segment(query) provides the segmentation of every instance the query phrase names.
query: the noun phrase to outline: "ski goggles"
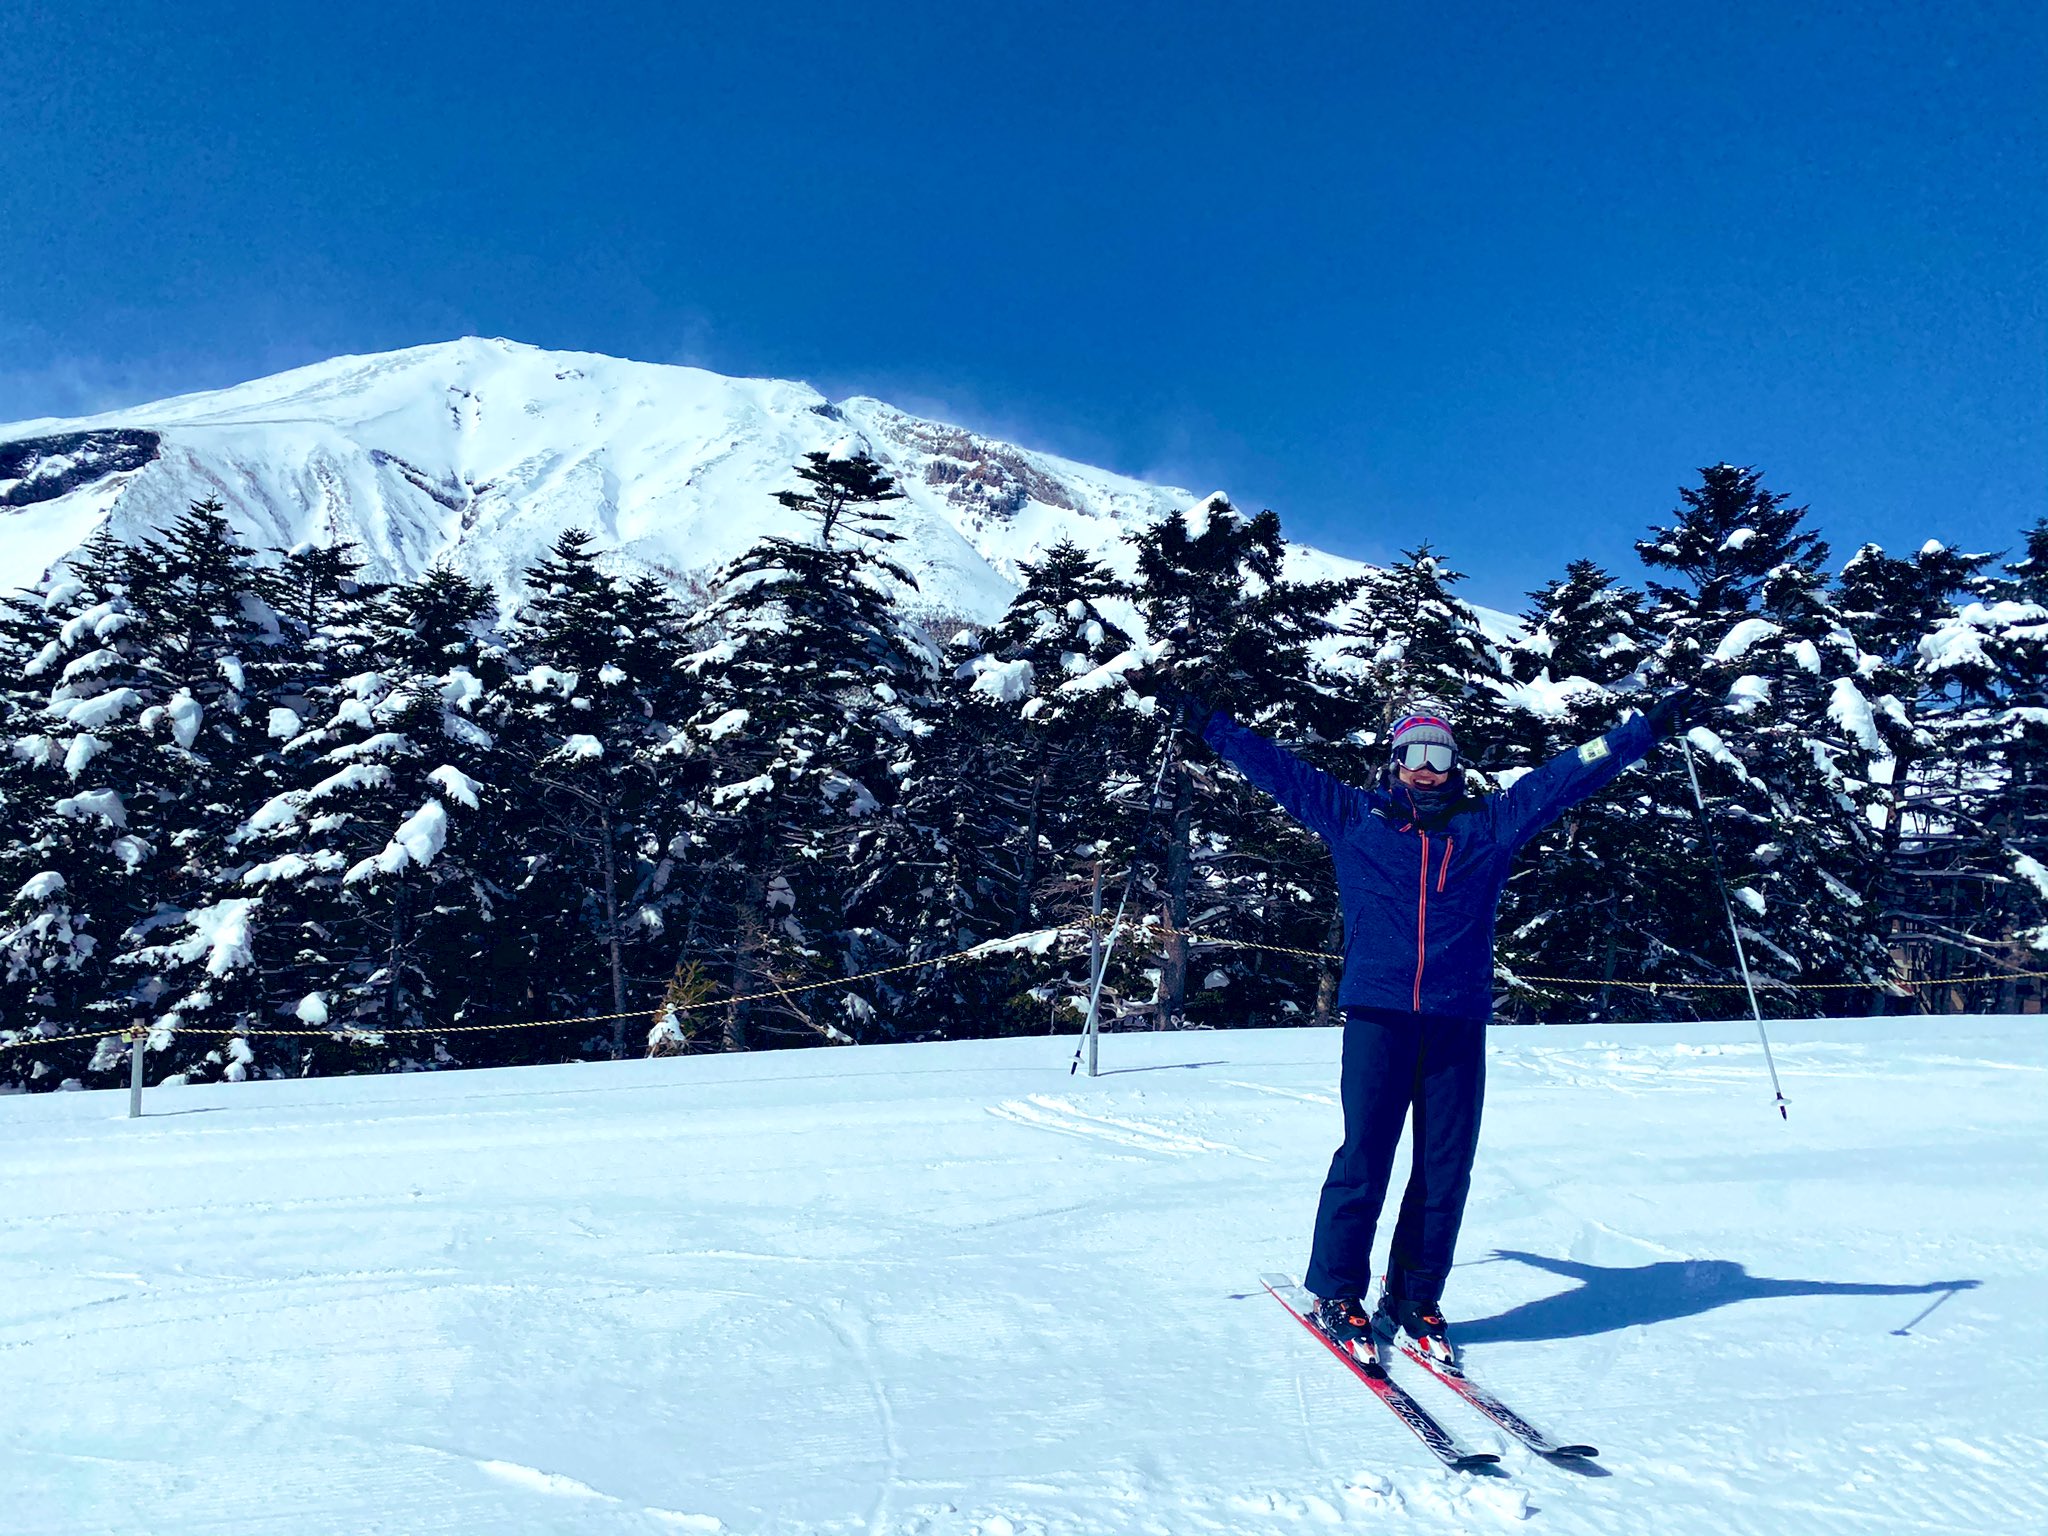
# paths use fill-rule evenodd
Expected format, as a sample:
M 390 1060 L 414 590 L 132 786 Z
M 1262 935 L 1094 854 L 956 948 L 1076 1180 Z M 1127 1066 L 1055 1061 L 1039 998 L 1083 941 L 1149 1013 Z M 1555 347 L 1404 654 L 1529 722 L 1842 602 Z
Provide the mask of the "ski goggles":
M 1395 750 L 1394 757 L 1397 767 L 1410 770 L 1427 769 L 1441 773 L 1449 773 L 1456 761 L 1455 747 L 1438 743 L 1412 743 Z

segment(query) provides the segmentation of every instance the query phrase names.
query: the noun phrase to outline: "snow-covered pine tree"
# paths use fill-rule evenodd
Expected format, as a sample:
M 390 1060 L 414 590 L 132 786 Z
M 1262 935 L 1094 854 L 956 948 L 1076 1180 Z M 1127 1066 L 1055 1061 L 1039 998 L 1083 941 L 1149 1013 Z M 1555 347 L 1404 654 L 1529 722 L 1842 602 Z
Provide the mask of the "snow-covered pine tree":
M 1637 770 L 1544 832 L 1503 896 L 1497 953 L 1509 1011 L 1518 1017 L 1548 1021 L 1640 1016 L 1659 1007 L 1652 995 L 1615 984 L 1665 979 L 1671 902 L 1695 897 L 1698 874 L 1693 825 L 1676 803 L 1659 807 L 1643 772 Z M 1641 698 L 1641 671 L 1658 646 L 1641 595 L 1589 560 L 1575 560 L 1561 581 L 1531 593 L 1521 635 L 1507 652 L 1517 683 L 1503 690 L 1502 743 L 1518 764 L 1533 767 L 1612 728 Z M 1589 984 L 1572 986 L 1535 979 L 1558 976 Z
M 297 1071 L 338 1069 L 373 1049 L 388 1067 L 440 1064 L 455 1059 L 424 1032 L 437 1023 L 459 1022 L 470 987 L 488 984 L 476 975 L 476 926 L 491 916 L 492 894 L 475 854 L 493 736 L 477 721 L 495 648 L 482 635 L 489 594 L 459 575 L 437 568 L 416 582 L 375 592 L 358 626 L 333 626 L 330 674 L 313 681 L 298 706 L 273 715 L 273 730 L 293 732 L 282 748 L 287 771 L 273 794 L 253 807 L 233 835 L 235 884 L 260 894 L 268 909 L 256 943 L 273 1017 L 332 1034 L 295 1050 Z M 491 1059 L 487 1042 L 468 1059 Z
M 1908 559 L 1893 558 L 1876 545 L 1865 545 L 1847 562 L 1837 581 L 1837 604 L 1861 654 L 1854 687 L 1871 702 L 1867 724 L 1883 749 L 1873 762 L 1869 809 L 1880 839 L 1879 881 L 1873 893 L 1896 965 L 1925 976 L 1927 961 L 1977 926 L 1966 914 L 1983 906 L 1971 872 L 1983 851 L 1983 822 L 1975 811 L 1977 773 L 1959 784 L 1951 771 L 1973 753 L 1975 731 L 1990 679 L 1966 666 L 1953 672 L 1924 665 L 1921 644 L 1956 612 L 1958 596 L 1985 594 L 1990 554 L 1965 554 L 1933 539 Z M 1996 948 L 1965 944 L 1968 969 L 1984 969 Z
M 2023 970 L 2048 968 L 2048 520 L 2039 520 L 2025 533 L 2025 554 L 2004 566 L 2003 579 L 1992 594 L 2000 606 L 1991 648 L 2005 676 L 2002 750 L 2008 795 L 2004 816 L 1995 822 L 2005 840 L 2013 883 L 2007 890 L 2014 910 L 2006 926 L 2014 944 L 2010 954 Z M 2017 1012 L 2023 994 L 2039 1004 L 2048 994 L 2048 988 L 2038 981 L 2002 983 L 1995 1006 Z
M 896 519 L 888 504 L 904 498 L 891 476 L 864 450 L 845 455 L 816 451 L 807 453 L 794 470 L 805 486 L 776 492 L 775 499 L 785 508 L 818 521 L 818 547 L 831 548 L 837 534 L 849 546 L 870 548 L 902 541 L 902 536 L 890 527 Z M 908 581 L 907 574 L 896 571 L 897 578 Z
M 519 763 L 518 821 L 536 841 L 518 903 L 555 929 L 553 996 L 563 1012 L 616 1014 L 606 1029 L 615 1056 L 626 1052 L 629 973 L 644 988 L 669 969 L 666 963 L 633 964 L 663 934 L 665 923 L 653 899 L 664 844 L 665 760 L 658 755 L 677 730 L 670 718 L 676 688 L 667 645 L 680 621 L 664 588 L 654 579 L 621 580 L 604 574 L 588 533 L 573 528 L 560 535 L 548 556 L 525 573 L 529 596 L 508 639 L 523 668 L 512 676 L 514 707 L 500 749 Z M 583 943 L 564 944 L 570 930 L 583 935 Z
M 1583 692 L 1569 682 L 1579 678 L 1602 688 L 1631 677 L 1657 647 L 1642 593 L 1618 581 L 1592 559 L 1571 560 L 1561 581 L 1528 594 L 1531 605 L 1523 615 L 1523 633 L 1507 648 L 1507 661 L 1517 680 L 1525 684 L 1546 682 L 1570 694 Z
M 1025 585 L 987 632 L 966 635 L 948 651 L 950 683 L 934 691 L 893 818 L 907 833 L 907 852 L 896 880 L 883 884 L 912 957 L 948 953 L 988 940 L 1084 918 L 1097 839 L 1108 834 L 1100 810 L 1108 777 L 1136 766 L 1132 743 L 1153 736 L 1121 674 L 1135 661 L 1128 633 L 1109 612 L 1126 590 L 1107 568 L 1065 539 L 1021 569 Z M 1086 988 L 1075 942 L 1039 942 L 1001 959 L 924 969 L 908 975 L 892 990 L 910 1028 L 956 1037 L 1043 1031 L 1063 1003 Z
M 278 617 L 307 637 L 359 624 L 365 605 L 378 588 L 362 578 L 363 563 L 353 546 L 342 544 L 326 546 L 308 543 L 288 548 L 271 548 L 277 563 L 257 571 L 257 590 Z
M 1499 689 L 1512 678 L 1499 646 L 1486 632 L 1473 609 L 1454 593 L 1464 578 L 1426 544 L 1404 553 L 1401 561 L 1365 575 L 1341 631 L 1346 676 L 1354 677 L 1369 719 L 1376 728 L 1431 702 L 1450 711 L 1469 763 L 1482 769 L 1498 756 Z
M 310 757 L 307 724 L 321 708 L 331 709 L 338 681 L 370 670 L 376 645 L 370 622 L 385 588 L 362 578 L 362 564 L 351 547 L 308 545 L 270 550 L 276 562 L 256 570 L 257 590 L 276 616 L 288 640 L 271 689 L 265 732 L 279 750 L 275 774 L 261 789 L 265 800 L 302 782 Z M 340 967 L 328 955 L 345 929 L 335 912 L 320 910 L 338 879 L 299 881 L 251 876 L 265 856 L 247 847 L 247 835 L 240 826 L 230 839 L 237 855 L 223 871 L 232 894 L 261 894 L 262 920 L 253 931 L 254 964 L 262 982 L 264 1023 L 271 1028 L 305 1028 L 305 1011 L 334 985 Z M 336 1059 L 318 1040 L 272 1047 L 271 1055 L 291 1058 L 294 1073 L 358 1065 L 360 1054 L 349 1050 Z M 259 801 L 241 805 L 245 819 Z
M 196 503 L 165 534 L 137 548 L 128 559 L 128 593 L 136 623 L 122 634 L 141 706 L 125 739 L 123 797 L 131 813 L 147 815 L 156 911 L 123 932 L 115 963 L 139 979 L 138 995 L 156 1004 L 151 1049 L 175 1077 L 242 1077 L 260 1054 L 245 1030 L 263 1019 L 261 976 L 254 962 L 254 932 L 262 914 L 260 896 L 225 890 L 234 856 L 231 839 L 246 806 L 276 780 L 279 744 L 267 732 L 269 710 L 280 685 L 298 671 L 292 642 L 262 596 L 254 552 L 239 540 L 218 499 Z M 113 1065 L 111 1049 L 98 1065 Z
M 1636 545 L 1646 566 L 1679 573 L 1683 585 L 1650 584 L 1656 626 L 1665 639 L 1654 668 L 1658 681 L 1696 684 L 1715 707 L 1712 720 L 1693 733 L 1702 785 L 1710 798 L 1710 819 L 1764 1001 L 1781 1012 L 1806 1013 L 1871 1004 L 1888 971 L 1875 892 L 1880 864 L 1880 842 L 1869 814 L 1882 742 L 1870 725 L 1871 705 L 1856 682 L 1862 655 L 1829 600 L 1822 571 L 1828 548 L 1806 524 L 1807 510 L 1764 488 L 1758 471 L 1723 464 L 1704 469 L 1700 487 L 1683 489 L 1675 520 Z M 1710 924 L 1674 925 L 1669 939 L 1718 982 L 1734 977 L 1732 946 L 1711 939 Z M 1659 806 L 1691 802 L 1665 762 L 1649 783 Z M 1868 983 L 1872 992 L 1796 990 L 1821 984 Z
M 1723 463 L 1702 469 L 1700 486 L 1679 488 L 1680 504 L 1667 525 L 1652 527 L 1650 537 L 1637 543 L 1637 553 L 1647 568 L 1677 572 L 1683 585 L 1647 583 L 1655 618 L 1666 635 L 1660 669 L 1666 676 L 1690 679 L 1711 665 L 1711 657 L 1733 625 L 1756 614 L 1765 583 L 1782 564 L 1810 572 L 1824 566 L 1828 549 L 1817 532 L 1805 526 L 1808 508 L 1788 506 L 1790 497 L 1764 489 L 1760 471 Z
M 146 977 L 112 967 L 122 934 L 156 911 L 154 796 L 135 793 L 153 749 L 136 726 L 146 684 L 137 663 L 138 612 L 129 599 L 131 553 L 102 527 L 70 566 L 0 608 L 0 707 L 4 707 L 5 751 L 0 754 L 0 792 L 10 836 L 0 846 L 0 1031 L 18 1047 L 0 1054 L 0 1084 L 44 1090 L 112 1071 L 117 1052 L 89 1041 L 30 1042 L 147 1022 Z
M 1137 698 L 1123 681 L 1124 658 L 1134 662 L 1132 637 L 1126 627 L 1131 593 L 1125 583 L 1069 539 L 1061 539 L 1038 562 L 1021 564 L 1022 590 L 981 640 L 981 650 L 962 678 L 973 701 L 1004 721 L 1021 751 L 1015 768 L 1022 829 L 1010 918 L 1020 932 L 1039 923 L 1042 902 L 1091 879 L 1074 862 L 1105 830 L 1093 809 L 1112 764 L 1136 773 L 1139 764 Z
M 273 706 L 267 722 L 268 735 L 280 742 L 298 735 L 314 692 L 337 677 L 355 673 L 369 663 L 373 638 L 367 623 L 384 588 L 362 578 L 362 564 L 350 546 L 304 546 L 271 550 L 276 562 L 255 572 L 258 593 L 269 605 L 288 639 L 277 664 L 271 665 Z
M 1314 647 L 1336 633 L 1330 616 L 1360 590 L 1353 580 L 1292 581 L 1285 576 L 1286 548 L 1278 516 L 1267 510 L 1247 519 L 1219 493 L 1132 536 L 1138 573 L 1134 597 L 1150 635 L 1170 642 L 1174 682 L 1329 766 L 1341 766 L 1337 743 L 1363 721 L 1356 690 L 1317 663 Z M 1241 943 L 1304 949 L 1334 949 L 1336 904 L 1329 860 L 1319 844 L 1196 742 L 1171 774 L 1162 866 L 1153 894 L 1165 923 L 1155 1012 L 1160 1027 L 1174 1027 L 1187 1015 L 1191 995 L 1202 993 L 1205 1019 L 1248 1021 L 1300 1009 L 1302 965 L 1264 950 L 1194 945 L 1184 935 L 1198 930 Z M 1325 974 L 1317 993 L 1319 1011 L 1326 1011 L 1333 987 Z M 1144 795 L 1133 795 L 1134 809 L 1142 815 Z
M 1922 982 L 2048 967 L 2048 522 L 2037 522 L 2026 536 L 2026 552 L 1994 578 L 1968 582 L 1914 647 L 1914 665 L 1930 698 L 1919 723 L 1933 745 L 1903 799 L 1906 827 L 1893 937 L 1904 965 Z M 2013 1011 L 2044 992 L 2036 979 L 2008 978 L 1921 988 L 1917 995 L 1923 1008 Z M 1956 561 L 1973 566 L 1977 556 L 1955 556 Z
M 917 713 L 895 800 L 861 835 L 861 879 L 847 897 L 846 918 L 866 947 L 898 953 L 905 960 L 932 961 L 1015 931 L 1011 914 L 1023 864 L 1033 786 L 1013 728 L 1015 709 L 957 676 L 933 686 Z M 1032 1009 L 1018 969 L 1010 964 L 969 961 L 933 964 L 878 980 L 871 999 L 902 1035 L 960 1037 L 999 1035 L 1030 1028 Z M 971 677 L 974 657 L 963 643 L 947 647 L 944 660 Z M 1018 686 L 1018 673 L 982 673 L 992 681 Z
M 700 885 L 683 961 L 718 965 L 729 999 L 860 971 L 901 958 L 902 938 L 847 919 L 847 903 L 885 873 L 897 847 L 888 816 L 937 655 L 921 632 L 902 617 L 882 578 L 913 588 L 914 579 L 875 547 L 894 540 L 886 504 L 900 496 L 889 476 L 865 453 L 842 460 L 814 453 L 796 471 L 806 488 L 779 493 L 784 505 L 818 519 L 816 542 L 767 536 L 723 568 L 714 601 L 696 622 L 715 642 L 683 660 L 683 673 L 701 690 L 686 739 L 703 784 L 688 842 L 692 874 Z M 718 1042 L 730 1049 L 794 1038 L 848 1039 L 887 1031 L 870 998 L 842 989 L 727 1007 Z

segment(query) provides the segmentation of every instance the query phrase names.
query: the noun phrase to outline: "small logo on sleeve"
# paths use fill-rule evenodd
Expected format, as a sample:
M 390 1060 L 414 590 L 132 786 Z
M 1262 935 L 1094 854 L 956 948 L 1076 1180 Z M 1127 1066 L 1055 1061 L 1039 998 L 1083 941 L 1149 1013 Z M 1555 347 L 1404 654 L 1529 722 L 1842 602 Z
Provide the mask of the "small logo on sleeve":
M 1594 764 L 1610 755 L 1607 743 L 1603 737 L 1586 742 L 1577 749 L 1577 754 L 1583 764 Z

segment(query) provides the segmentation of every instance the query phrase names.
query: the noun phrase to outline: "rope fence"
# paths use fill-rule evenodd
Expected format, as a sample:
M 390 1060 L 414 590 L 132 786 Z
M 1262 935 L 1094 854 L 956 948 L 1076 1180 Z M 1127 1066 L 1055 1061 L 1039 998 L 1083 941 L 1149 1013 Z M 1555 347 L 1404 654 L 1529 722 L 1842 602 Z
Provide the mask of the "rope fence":
M 769 988 L 745 994 L 610 1013 L 495 1023 L 328 1029 L 174 1027 L 169 1033 L 220 1034 L 230 1037 L 323 1039 L 343 1043 L 372 1040 L 388 1035 L 448 1035 L 551 1028 L 677 1015 L 789 998 L 949 964 L 989 960 L 1033 945 L 1115 931 L 1138 937 L 1178 937 L 1213 947 L 1264 952 L 1327 963 L 1341 962 L 1344 956 L 1328 951 L 1268 944 L 1145 921 L 1109 922 L 1083 921 L 985 942 L 947 954 L 906 961 L 842 977 Z M 1886 990 L 1901 996 L 1916 990 L 2048 978 L 2048 968 L 1984 973 L 1971 976 L 1919 979 L 1891 977 L 1857 981 L 1805 982 L 1772 980 L 1765 984 L 1773 991 Z M 1613 988 L 1646 992 L 1652 997 L 1676 993 L 1743 990 L 1743 983 L 1567 977 L 1502 970 L 1508 981 L 1593 990 Z M 85 1040 L 148 1037 L 156 1027 L 121 1026 L 104 1030 L 0 1040 L 0 1053 Z
M 1778 990 L 1803 991 L 1895 989 L 1908 990 L 2048 977 L 2048 969 L 2007 971 L 1968 976 L 1916 980 L 1891 976 L 1869 980 L 1830 982 L 1759 981 L 1759 985 Z M 1745 990 L 1742 982 L 1648 981 L 1556 976 L 1522 972 L 1499 966 L 1497 970 L 1509 980 L 1571 986 L 1589 990 L 1611 987 L 1645 990 L 1651 993 L 1712 990 Z M 1143 931 L 1159 935 L 1176 935 L 1218 947 L 1257 950 L 1329 962 L 1341 962 L 1345 956 L 1327 951 L 1286 947 L 1230 938 L 1192 930 L 1183 931 L 1160 925 L 1139 925 Z

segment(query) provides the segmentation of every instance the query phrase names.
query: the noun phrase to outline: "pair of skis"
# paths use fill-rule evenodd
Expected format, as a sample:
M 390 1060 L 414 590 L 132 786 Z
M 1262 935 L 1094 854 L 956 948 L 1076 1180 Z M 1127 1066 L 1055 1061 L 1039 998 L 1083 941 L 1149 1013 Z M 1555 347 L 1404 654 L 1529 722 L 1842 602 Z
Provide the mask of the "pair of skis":
M 1323 1330 L 1313 1319 L 1313 1299 L 1286 1275 L 1262 1276 L 1264 1287 L 1406 1424 L 1438 1459 L 1453 1470 L 1470 1471 L 1494 1465 L 1501 1459 L 1496 1453 L 1467 1451 L 1418 1401 L 1390 1377 L 1374 1349 L 1371 1359 L 1360 1359 L 1351 1349 Z M 1591 1445 L 1557 1441 L 1543 1433 L 1455 1365 L 1436 1360 L 1405 1338 L 1396 1338 L 1395 1347 L 1529 1449 L 1544 1457 L 1573 1459 L 1594 1457 L 1598 1452 Z

